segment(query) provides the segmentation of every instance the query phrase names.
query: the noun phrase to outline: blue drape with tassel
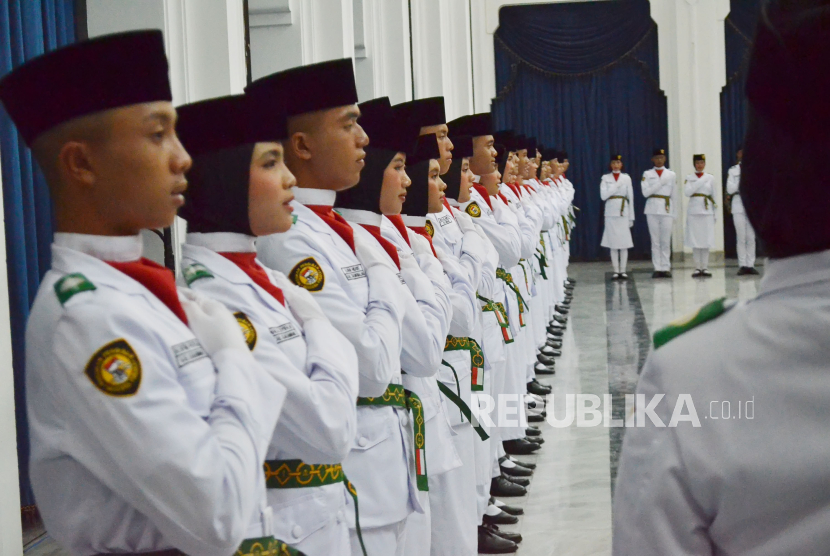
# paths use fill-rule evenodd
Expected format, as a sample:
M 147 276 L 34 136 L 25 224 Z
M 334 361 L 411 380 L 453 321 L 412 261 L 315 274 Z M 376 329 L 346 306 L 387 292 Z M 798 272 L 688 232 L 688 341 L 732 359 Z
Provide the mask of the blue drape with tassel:
M 724 23 L 726 55 L 726 70 L 727 82 L 720 93 L 721 111 L 721 127 L 724 197 L 728 168 L 737 163 L 736 153 L 744 138 L 747 124 L 747 102 L 744 89 L 747 73 L 748 61 L 761 4 L 758 0 L 731 0 L 731 11 Z M 731 258 L 737 257 L 736 246 L 736 234 L 731 214 L 725 213 L 724 230 L 725 256 Z
M 611 153 L 621 153 L 634 184 L 636 219 L 633 235 L 635 245 L 631 257 L 650 258 L 650 239 L 643 211 L 645 202 L 640 189 L 641 173 L 652 166 L 650 160 L 654 148 L 668 146 L 667 110 L 666 98 L 659 86 L 657 27 L 651 18 L 648 0 L 620 0 L 613 1 L 505 7 L 500 10 L 500 24 L 495 36 L 497 96 L 493 103 L 494 118 L 498 129 L 511 129 L 537 138 L 545 146 L 567 150 L 571 164 L 568 177 L 576 187 L 575 205 L 580 208 L 579 221 L 571 240 L 571 256 L 578 260 L 598 260 L 608 255 L 600 246 L 603 227 L 603 204 L 599 195 L 600 178 L 607 170 Z
M 24 354 L 24 335 L 27 318 L 41 279 L 50 266 L 50 246 L 52 239 L 52 213 L 47 187 L 38 167 L 5 111 L 0 108 L 0 153 L 2 157 L 2 184 L 12 337 L 18 453 L 21 499 L 24 509 L 35 504 L 29 480 L 28 465 L 29 442 L 25 407 Z M 0 6 L 0 77 L 32 58 L 75 40 L 74 2 L 70 0 L 4 0 Z M 55 102 L 60 102 L 60 92 L 56 91 Z

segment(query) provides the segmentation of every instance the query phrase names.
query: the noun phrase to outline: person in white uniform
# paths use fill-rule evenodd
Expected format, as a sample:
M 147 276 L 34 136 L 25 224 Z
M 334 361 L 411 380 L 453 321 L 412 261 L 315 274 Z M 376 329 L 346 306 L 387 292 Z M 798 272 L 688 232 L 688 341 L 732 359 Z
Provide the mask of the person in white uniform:
M 743 153 L 742 148 L 737 150 L 737 164 L 729 168 L 726 186 L 726 192 L 730 199 L 730 206 L 736 233 L 737 252 L 739 263 L 738 275 L 756 275 L 760 273 L 755 269 L 756 247 L 756 237 L 755 232 L 747 217 L 740 194 L 741 164 Z
M 830 446 L 827 442 L 827 410 L 824 402 L 830 395 L 830 377 L 826 372 L 830 351 L 826 338 L 830 313 L 830 232 L 825 216 L 830 208 L 830 178 L 822 171 L 830 146 L 830 108 L 818 90 L 829 88 L 830 5 L 819 0 L 797 3 L 774 1 L 763 6 L 745 88 L 750 105 L 741 187 L 744 209 L 770 254 L 757 298 L 737 304 L 719 300 L 703 308 L 697 315 L 655 335 L 656 348 L 644 366 L 637 392 L 649 402 L 654 394 L 666 395 L 654 412 L 668 427 L 657 427 L 647 418 L 644 426 L 626 429 L 615 496 L 613 550 L 619 556 L 750 554 L 758 556 L 826 553 L 830 537 L 830 521 L 825 519 L 830 495 Z M 689 401 L 682 413 L 690 416 L 693 399 L 697 422 L 670 423 L 681 395 Z M 768 162 L 780 158 L 789 162 L 777 169 Z M 781 79 L 780 68 L 788 68 L 788 78 Z
M 255 238 L 260 236 L 287 231 L 291 226 L 294 177 L 285 166 L 281 144 L 273 140 L 286 138 L 285 118 L 271 94 L 222 97 L 180 107 L 177 131 L 194 160 L 181 216 L 187 220 L 188 232 L 182 250 L 181 275 L 190 288 L 220 302 L 233 312 L 256 360 L 277 376 L 288 389 L 283 414 L 269 447 L 265 464 L 268 501 L 274 512 L 275 535 L 308 556 L 350 556 L 351 549 L 345 516 L 348 487 L 341 465 L 350 449 L 356 431 L 357 359 L 352 344 L 331 324 L 309 292 L 293 284 L 280 272 L 264 268 L 256 259 Z
M 628 279 L 627 271 L 628 249 L 634 247 L 630 229 L 633 225 L 635 217 L 633 202 L 633 189 L 631 180 L 629 175 L 622 172 L 623 167 L 622 156 L 617 153 L 611 156 L 610 165 L 611 172 L 603 176 L 600 185 L 600 195 L 605 204 L 604 211 L 605 226 L 600 246 L 610 249 L 611 259 L 614 272 L 612 279 Z
M 651 240 L 652 258 L 654 269 L 653 278 L 671 278 L 671 239 L 672 231 L 677 212 L 677 193 L 676 174 L 666 167 L 667 156 L 664 148 L 658 148 L 653 153 L 652 160 L 654 167 L 644 172 L 641 183 L 643 196 L 647 198 L 644 212 L 647 219 Z
M 713 276 L 708 270 L 709 255 L 710 251 L 715 245 L 715 233 L 714 229 L 716 218 L 715 182 L 713 174 L 705 173 L 706 159 L 705 154 L 694 154 L 693 159 L 696 172 L 686 176 L 684 184 L 684 195 L 689 198 L 685 235 L 685 246 L 693 249 L 694 264 L 696 269 L 692 277 L 699 278 L 707 278 Z
M 309 290 L 334 325 L 356 348 L 359 369 L 358 428 L 343 468 L 358 493 L 362 540 L 369 556 L 402 554 L 405 522 L 412 511 L 421 511 L 410 415 L 401 383 L 401 325 L 406 310 L 396 269 L 391 269 L 385 254 L 363 240 L 342 217 L 332 211 L 337 192 L 357 185 L 369 139 L 357 121 L 360 115 L 351 58 L 291 69 L 253 82 L 245 92 L 252 95 L 255 88 L 272 86 L 282 92 L 288 115 L 289 138 L 284 144 L 287 165 L 298 181 L 292 206 L 298 221 L 287 232 L 258 238 L 257 251 L 260 262 L 287 275 L 292 282 Z M 350 501 L 347 516 L 353 555 L 363 554 L 354 520 L 354 504 Z
M 0 99 L 24 140 L 31 146 L 49 184 L 56 224 L 51 267 L 43 278 L 26 327 L 26 385 L 31 444 L 30 472 L 38 506 L 49 534 L 71 554 L 147 554 L 228 556 L 284 548 L 271 537 L 271 512 L 266 499 L 262 464 L 287 392 L 284 386 L 252 357 L 232 314 L 216 301 L 177 289 L 172 271 L 143 258 L 140 230 L 170 226 L 182 204 L 190 158 L 177 138 L 162 32 L 154 30 L 105 36 L 54 51 L 25 63 L 0 81 Z

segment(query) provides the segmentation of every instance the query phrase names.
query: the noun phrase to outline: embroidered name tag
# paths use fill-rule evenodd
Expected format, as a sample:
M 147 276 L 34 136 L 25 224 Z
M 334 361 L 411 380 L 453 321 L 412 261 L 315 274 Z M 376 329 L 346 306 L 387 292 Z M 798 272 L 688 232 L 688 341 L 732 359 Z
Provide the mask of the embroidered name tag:
M 358 264 L 352 266 L 342 267 L 341 270 L 344 274 L 347 280 L 353 280 L 367 277 L 366 276 L 366 272 L 362 264 Z
M 274 337 L 278 344 L 300 336 L 299 333 L 292 323 L 287 323 L 276 327 L 272 327 L 268 329 Z
M 402 285 L 406 285 L 406 283 L 400 272 L 398 274 L 397 272 L 397 277 L 398 277 Z
M 442 228 L 443 227 L 445 226 L 453 223 L 453 219 L 452 216 L 446 214 L 441 216 L 437 219 Z
M 176 359 L 177 365 L 180 367 L 200 359 L 207 357 L 207 354 L 197 339 L 196 338 L 171 346 Z

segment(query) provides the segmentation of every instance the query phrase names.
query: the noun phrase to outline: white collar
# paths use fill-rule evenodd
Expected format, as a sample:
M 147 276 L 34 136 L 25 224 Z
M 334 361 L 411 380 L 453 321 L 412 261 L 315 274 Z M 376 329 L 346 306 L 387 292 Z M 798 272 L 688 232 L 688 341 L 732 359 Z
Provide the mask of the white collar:
M 663 171 L 667 169 L 665 166 L 663 167 L 654 167 L 654 170 L 658 170 Z
M 305 205 L 320 206 L 333 206 L 336 198 L 336 192 L 332 190 L 316 189 L 295 187 L 293 191 L 295 200 L 300 203 Z
M 426 224 L 427 216 L 417 216 L 401 215 L 403 223 L 408 227 L 424 227 Z
M 243 253 L 247 253 L 256 252 L 255 242 L 256 238 L 245 234 L 226 232 L 214 232 L 212 233 L 188 233 L 186 236 L 186 243 L 196 246 L 204 247 L 218 253 L 226 252 Z
M 382 219 L 382 215 L 370 211 L 341 208 L 337 208 L 336 212 L 349 222 L 359 224 L 376 226 L 380 226 Z
M 53 243 L 58 246 L 74 250 L 91 256 L 104 261 L 119 262 L 128 262 L 140 259 L 143 251 L 143 242 L 140 234 L 129 236 L 110 236 L 57 232 L 54 236 Z
M 447 202 L 450 206 L 459 207 L 460 205 L 460 203 L 455 199 L 454 199 L 446 197 L 445 198 Z
M 827 281 L 830 276 L 830 250 L 776 259 L 767 259 L 765 265 L 764 276 L 761 282 L 761 288 L 759 296 L 783 289 L 823 281 Z
M 481 176 L 473 174 L 473 183 L 480 184 L 481 182 Z
M 612 171 L 612 174 L 619 174 L 622 172 L 620 171 Z

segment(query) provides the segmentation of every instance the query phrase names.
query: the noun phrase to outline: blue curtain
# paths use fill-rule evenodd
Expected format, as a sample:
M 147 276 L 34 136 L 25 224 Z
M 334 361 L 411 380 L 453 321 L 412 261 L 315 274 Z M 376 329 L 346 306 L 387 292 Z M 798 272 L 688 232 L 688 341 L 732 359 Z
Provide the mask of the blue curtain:
M 726 70 L 727 82 L 720 94 L 721 110 L 721 126 L 724 196 L 728 169 L 736 163 L 736 151 L 743 141 L 747 123 L 747 103 L 744 91 L 749 56 L 761 5 L 760 0 L 731 0 L 731 10 L 724 23 L 726 55 Z M 725 256 L 731 258 L 737 257 L 736 248 L 736 234 L 731 214 L 725 214 L 724 228 Z
M 651 18 L 648 0 L 618 0 L 613 2 L 594 2 L 506 7 L 500 10 L 500 25 L 495 34 L 497 96 L 493 102 L 494 119 L 499 129 L 512 129 L 537 138 L 545 146 L 568 150 L 571 166 L 568 176 L 576 188 L 575 205 L 581 209 L 578 225 L 571 240 L 572 258 L 579 260 L 598 260 L 608 255 L 600 246 L 603 227 L 603 204 L 599 195 L 600 178 L 607 170 L 611 153 L 621 153 L 634 183 L 636 219 L 633 235 L 635 245 L 631 257 L 650 258 L 650 240 L 643 210 L 645 202 L 639 186 L 642 172 L 652 166 L 650 160 L 654 147 L 667 147 L 668 139 L 666 98 L 659 86 L 657 27 Z
M 50 246 L 52 239 L 52 213 L 47 187 L 38 167 L 5 111 L 0 108 L 0 153 L 2 157 L 2 179 L 8 278 L 11 318 L 16 417 L 21 499 L 24 508 L 33 506 L 35 502 L 29 481 L 28 465 L 29 443 L 25 406 L 24 355 L 24 333 L 29 311 L 41 279 L 50 266 Z M 74 2 L 70 0 L 4 0 L 0 6 L 0 77 L 31 58 L 75 40 Z

